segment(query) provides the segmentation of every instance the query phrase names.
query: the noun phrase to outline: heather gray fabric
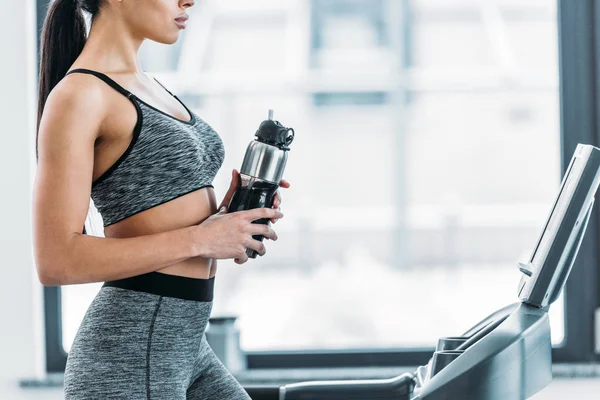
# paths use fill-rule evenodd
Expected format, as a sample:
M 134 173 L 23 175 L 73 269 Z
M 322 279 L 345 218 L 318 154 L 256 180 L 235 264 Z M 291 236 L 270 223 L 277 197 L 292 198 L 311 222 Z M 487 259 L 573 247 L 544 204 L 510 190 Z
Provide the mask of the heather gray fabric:
M 113 399 L 142 400 L 212 399 L 219 400 L 237 400 L 250 399 L 249 395 L 218 359 L 206 341 L 205 331 L 212 308 L 212 301 L 186 300 L 115 287 L 102 287 L 92 302 L 84 317 L 68 355 L 64 381 L 65 399 L 70 400 Z
M 223 143 L 219 135 L 204 121 L 185 106 L 178 97 L 162 86 L 170 94 L 186 109 L 190 116 L 189 120 L 181 120 L 166 113 L 145 102 L 102 73 L 88 69 L 78 68 L 70 71 L 66 74 L 78 72 L 94 75 L 131 100 L 136 108 L 138 118 L 129 147 L 112 166 L 92 183 L 91 197 L 103 220 L 105 227 L 135 214 L 207 186 L 213 187 L 212 182 L 224 160 L 225 152 Z

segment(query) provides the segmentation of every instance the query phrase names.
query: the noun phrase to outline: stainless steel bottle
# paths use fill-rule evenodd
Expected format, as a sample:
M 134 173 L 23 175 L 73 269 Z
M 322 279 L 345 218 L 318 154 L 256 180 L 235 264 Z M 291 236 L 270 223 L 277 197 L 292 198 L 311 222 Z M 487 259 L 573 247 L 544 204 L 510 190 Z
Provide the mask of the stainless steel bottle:
M 283 126 L 280 122 L 273 119 L 273 110 L 269 110 L 269 118 L 261 123 L 255 134 L 256 138 L 248 145 L 240 171 L 238 187 L 232 198 L 227 211 L 232 212 L 257 208 L 271 208 L 273 204 L 273 199 L 283 175 L 288 156 L 289 146 L 292 142 L 295 134 L 293 129 Z M 249 258 L 256 258 L 257 252 L 252 249 L 247 249 L 246 253 Z M 252 222 L 269 225 L 271 219 L 260 219 Z M 253 235 L 253 238 L 262 242 L 265 237 L 261 235 Z

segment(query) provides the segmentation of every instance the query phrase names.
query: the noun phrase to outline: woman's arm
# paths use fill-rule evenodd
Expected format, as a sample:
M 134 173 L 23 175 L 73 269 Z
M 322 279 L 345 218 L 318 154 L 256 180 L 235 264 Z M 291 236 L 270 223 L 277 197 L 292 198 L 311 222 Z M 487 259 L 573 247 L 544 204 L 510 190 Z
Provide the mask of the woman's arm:
M 39 160 L 34 184 L 33 205 L 34 256 L 40 282 L 47 286 L 99 282 L 128 277 L 157 270 L 194 256 L 202 255 L 203 250 L 200 230 L 194 226 L 156 234 L 130 238 L 105 238 L 80 234 L 89 208 L 94 158 L 94 144 L 98 136 L 99 129 L 108 109 L 99 84 L 85 76 L 70 75 L 68 79 L 63 79 L 52 91 L 48 97 L 40 123 L 38 144 Z

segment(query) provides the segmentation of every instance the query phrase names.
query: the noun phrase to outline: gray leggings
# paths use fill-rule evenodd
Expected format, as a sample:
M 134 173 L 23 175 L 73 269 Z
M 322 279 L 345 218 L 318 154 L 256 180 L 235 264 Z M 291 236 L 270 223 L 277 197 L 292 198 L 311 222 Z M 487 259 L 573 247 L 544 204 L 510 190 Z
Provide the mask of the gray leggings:
M 207 399 L 232 400 L 250 399 L 248 394 L 215 355 L 206 340 L 205 331 L 212 308 L 214 278 L 209 280 L 181 277 L 154 272 L 136 277 L 105 283 L 87 310 L 68 355 L 64 381 L 65 400 L 104 399 L 150 400 Z

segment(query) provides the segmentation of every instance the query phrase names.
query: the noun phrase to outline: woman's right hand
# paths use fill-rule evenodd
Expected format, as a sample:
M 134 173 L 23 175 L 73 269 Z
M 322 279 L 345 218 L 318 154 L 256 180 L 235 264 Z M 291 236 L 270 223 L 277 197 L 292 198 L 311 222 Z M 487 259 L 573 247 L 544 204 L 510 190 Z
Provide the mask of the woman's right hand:
M 203 258 L 226 259 L 233 258 L 237 264 L 244 264 L 248 259 L 245 249 L 250 248 L 258 252 L 262 257 L 266 252 L 265 244 L 252 238 L 253 235 L 260 235 L 272 240 L 277 240 L 278 236 L 269 225 L 255 224 L 251 222 L 261 219 L 283 218 L 283 213 L 276 209 L 270 208 L 258 208 L 227 213 L 227 209 L 224 205 L 219 212 L 210 216 L 196 227 L 194 239 L 200 249 L 199 253 Z

